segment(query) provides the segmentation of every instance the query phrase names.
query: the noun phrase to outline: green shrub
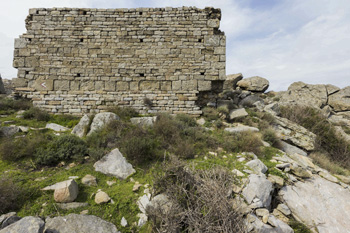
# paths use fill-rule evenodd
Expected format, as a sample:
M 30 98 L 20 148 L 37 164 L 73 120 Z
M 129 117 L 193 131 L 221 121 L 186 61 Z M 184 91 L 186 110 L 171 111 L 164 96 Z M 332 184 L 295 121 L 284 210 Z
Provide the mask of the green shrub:
M 182 124 L 178 121 L 169 115 L 167 114 L 162 114 L 158 115 L 157 120 L 154 125 L 153 127 L 156 135 L 157 135 L 162 138 L 162 141 L 164 141 L 166 145 L 167 148 L 169 144 L 172 144 L 177 141 L 180 140 L 181 132 L 184 127 L 184 124 Z
M 36 149 L 46 145 L 52 138 L 52 136 L 41 132 L 30 132 L 26 137 L 22 137 L 13 139 L 5 138 L 1 141 L 0 148 L 0 156 L 3 160 L 12 161 L 17 161 L 24 158 L 32 158 L 34 153 Z
M 278 139 L 274 130 L 270 128 L 266 128 L 266 129 L 262 131 L 262 139 L 267 142 L 272 146 L 275 146 L 278 141 Z
M 64 135 L 56 138 L 45 147 L 38 148 L 35 153 L 36 162 L 40 165 L 56 165 L 60 161 L 67 161 L 72 159 L 78 161 L 82 161 L 84 157 L 88 152 L 87 147 L 85 141 L 74 135 Z
M 312 233 L 312 231 L 305 225 L 304 224 L 293 219 L 289 221 L 289 224 L 294 231 L 296 233 Z
M 30 101 L 31 100 L 21 98 L 16 100 L 9 98 L 1 98 L 0 101 L 0 111 L 11 111 L 25 110 L 29 109 L 32 105 Z
M 49 121 L 51 117 L 49 113 L 45 111 L 35 107 L 33 107 L 26 111 L 25 111 L 23 115 L 24 119 L 36 119 L 38 121 Z
M 114 107 L 108 108 L 108 111 L 117 114 L 120 118 L 120 119 L 128 121 L 130 118 L 139 116 L 139 114 L 134 108 L 128 107 L 121 107 L 118 106 Z
M 219 119 L 219 111 L 218 113 L 217 109 L 210 107 L 206 107 L 202 109 L 203 112 L 203 116 L 206 120 L 210 121 Z
M 50 122 L 53 123 L 54 123 L 71 128 L 78 124 L 80 120 L 80 117 L 75 116 L 71 115 L 53 115 L 52 117 L 51 115 Z
M 236 134 L 225 133 L 224 136 L 223 147 L 226 151 L 231 152 L 237 153 L 242 152 L 252 152 L 258 155 L 262 154 L 261 147 L 263 145 L 258 135 L 252 132 L 248 131 L 249 132 L 235 133 Z
M 177 114 L 175 118 L 177 119 L 175 120 L 177 120 L 185 125 L 185 127 L 193 127 L 197 126 L 196 120 L 192 117 L 186 114 Z
M 23 191 L 19 186 L 14 183 L 10 177 L 4 176 L 0 178 L 0 215 L 3 214 L 13 211 L 17 211 L 20 206 L 21 201 L 22 202 Z

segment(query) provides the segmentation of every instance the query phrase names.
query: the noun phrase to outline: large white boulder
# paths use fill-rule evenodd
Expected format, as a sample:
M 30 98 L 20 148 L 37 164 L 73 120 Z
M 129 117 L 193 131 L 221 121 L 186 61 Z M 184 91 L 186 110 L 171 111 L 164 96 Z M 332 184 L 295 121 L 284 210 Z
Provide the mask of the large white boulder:
M 1 230 L 0 229 L 0 233 L 42 233 L 44 228 L 45 223 L 41 218 L 37 217 L 27 216 L 29 217 L 25 217 L 18 221 L 10 225 L 9 225 Z
M 350 97 L 349 99 L 350 93 L 350 86 L 347 86 L 336 93 L 331 95 L 328 100 L 328 104 L 332 107 L 334 111 L 349 111 L 350 109 Z
M 86 135 L 87 133 L 88 128 L 90 123 L 90 119 L 89 116 L 85 115 L 80 119 L 80 120 L 78 124 L 74 127 L 71 133 L 77 135 L 78 137 L 82 137 Z
M 269 86 L 269 82 L 267 79 L 257 76 L 253 76 L 255 77 L 246 78 L 237 82 L 237 86 L 245 90 L 257 92 L 263 92 L 267 90 Z
M 244 198 L 247 202 L 249 204 L 253 204 L 254 202 L 254 208 L 259 208 L 263 207 L 268 208 L 270 207 L 272 195 L 273 187 L 272 183 L 268 180 L 267 180 L 265 175 L 263 174 L 257 175 L 252 173 L 249 177 L 249 181 L 248 185 L 244 188 L 242 194 Z
M 104 174 L 114 176 L 120 179 L 124 179 L 136 172 L 135 170 L 130 163 L 128 163 L 124 157 L 120 152 L 118 148 L 116 148 L 106 155 L 101 159 L 94 164 L 95 170 Z

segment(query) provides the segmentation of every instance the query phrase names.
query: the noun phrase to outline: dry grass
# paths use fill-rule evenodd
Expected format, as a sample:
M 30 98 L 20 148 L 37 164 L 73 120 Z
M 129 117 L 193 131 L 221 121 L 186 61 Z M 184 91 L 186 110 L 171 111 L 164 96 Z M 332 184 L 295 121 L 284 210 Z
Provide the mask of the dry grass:
M 151 209 L 148 210 L 150 218 L 153 224 L 153 230 L 156 232 L 194 232 L 199 233 L 220 232 L 224 233 L 233 232 L 245 232 L 245 227 L 243 217 L 239 210 L 234 209 L 232 201 L 232 196 L 228 195 L 232 189 L 234 178 L 229 172 L 222 168 L 215 167 L 207 170 L 195 170 L 187 166 L 184 162 L 173 157 L 171 157 L 169 161 L 163 165 L 164 169 L 162 173 L 156 176 L 155 189 L 160 193 L 165 193 L 169 198 L 171 203 L 169 211 L 162 211 Z
M 313 162 L 322 168 L 325 169 L 334 174 L 344 175 L 346 176 L 350 176 L 350 171 L 346 169 L 345 169 L 336 163 L 333 162 L 327 155 L 320 152 L 314 152 L 309 155 L 313 160 Z

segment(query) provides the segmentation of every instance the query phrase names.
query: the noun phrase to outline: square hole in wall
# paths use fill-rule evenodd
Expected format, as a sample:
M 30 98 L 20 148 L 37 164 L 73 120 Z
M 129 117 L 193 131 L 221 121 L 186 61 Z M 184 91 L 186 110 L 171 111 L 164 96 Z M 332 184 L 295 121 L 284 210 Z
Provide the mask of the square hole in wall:
M 143 42 L 143 39 L 140 39 L 140 42 Z
M 198 39 L 198 41 L 200 44 L 203 40 L 202 39 Z
M 80 42 L 84 42 L 84 39 L 82 38 L 81 37 Z
M 28 75 L 29 73 L 29 71 L 25 71 L 25 74 Z
M 143 73 L 138 74 L 141 76 L 139 77 L 145 77 L 145 74 Z
M 205 72 L 200 72 L 201 75 L 205 75 Z
M 76 76 L 78 77 L 81 77 L 81 74 L 79 73 L 78 72 Z
M 139 12 L 139 15 L 143 15 L 143 12 Z

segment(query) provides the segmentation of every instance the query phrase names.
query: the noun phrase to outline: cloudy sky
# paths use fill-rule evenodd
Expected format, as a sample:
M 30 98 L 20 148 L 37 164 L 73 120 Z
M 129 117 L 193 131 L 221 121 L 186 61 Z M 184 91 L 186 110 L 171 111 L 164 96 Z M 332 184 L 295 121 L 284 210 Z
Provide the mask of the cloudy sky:
M 14 38 L 25 32 L 24 21 L 28 13 L 28 8 L 45 7 L 128 8 L 144 7 L 187 6 L 195 6 L 201 8 L 211 6 L 222 9 L 221 29 L 227 35 L 227 74 L 242 73 L 244 77 L 259 76 L 267 78 L 270 82 L 270 90 L 286 90 L 290 84 L 296 81 L 302 81 L 308 83 L 330 83 L 340 87 L 350 86 L 350 0 L 344 0 L 78 0 L 0 0 L 0 72 L 3 78 L 12 78 L 16 76 L 16 71 L 12 66 Z

